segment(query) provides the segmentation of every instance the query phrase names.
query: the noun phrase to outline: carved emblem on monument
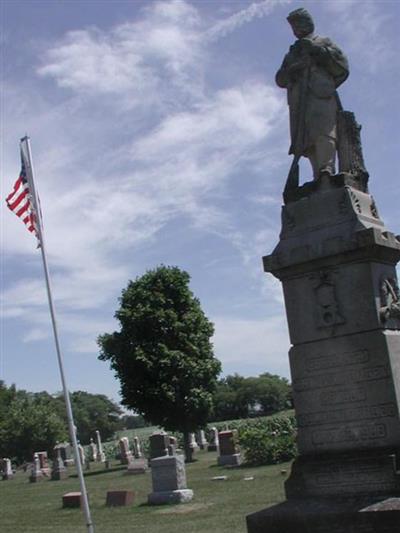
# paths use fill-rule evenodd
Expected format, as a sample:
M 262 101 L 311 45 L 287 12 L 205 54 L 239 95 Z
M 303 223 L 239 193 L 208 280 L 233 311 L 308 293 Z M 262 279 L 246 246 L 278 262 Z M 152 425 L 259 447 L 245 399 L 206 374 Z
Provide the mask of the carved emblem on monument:
M 345 321 L 339 310 L 339 307 L 336 295 L 335 284 L 333 277 L 335 272 L 327 270 L 310 275 L 313 282 L 313 284 L 316 305 L 315 306 L 315 312 L 316 324 L 318 328 L 332 327 L 333 326 L 345 323 Z
M 381 298 L 380 316 L 382 323 L 385 324 L 390 318 L 400 319 L 400 292 L 397 280 L 394 276 L 390 278 L 383 278 L 381 282 L 380 289 L 380 300 Z

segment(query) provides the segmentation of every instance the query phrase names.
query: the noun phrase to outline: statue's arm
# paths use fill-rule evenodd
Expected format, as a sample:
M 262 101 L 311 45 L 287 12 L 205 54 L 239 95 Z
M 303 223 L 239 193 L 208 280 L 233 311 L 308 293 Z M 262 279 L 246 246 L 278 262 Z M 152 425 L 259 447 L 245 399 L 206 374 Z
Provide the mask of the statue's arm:
M 323 38 L 316 42 L 309 41 L 305 43 L 309 53 L 313 58 L 316 64 L 324 68 L 334 78 L 336 87 L 345 81 L 349 74 L 349 68 L 347 58 L 340 49 L 340 48 L 327 38 Z
M 286 55 L 283 61 L 281 66 L 277 72 L 275 78 L 276 83 L 279 87 L 283 88 L 287 88 L 289 82 L 288 55 Z

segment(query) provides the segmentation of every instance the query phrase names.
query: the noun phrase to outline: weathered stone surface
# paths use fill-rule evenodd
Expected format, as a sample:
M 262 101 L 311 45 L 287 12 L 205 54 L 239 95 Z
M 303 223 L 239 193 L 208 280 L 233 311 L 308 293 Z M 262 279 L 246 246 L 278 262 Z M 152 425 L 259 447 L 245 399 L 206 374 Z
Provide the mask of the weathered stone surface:
M 238 454 L 220 455 L 218 456 L 217 461 L 218 465 L 221 466 L 238 466 L 241 464 L 242 460 L 240 453 L 236 453 Z
M 13 479 L 14 476 L 12 468 L 11 461 L 9 458 L 3 458 L 0 462 L 0 468 L 3 481 L 4 480 L 9 480 Z
M 389 498 L 385 500 L 364 500 L 360 499 L 338 500 L 331 499 L 327 500 L 291 500 L 247 516 L 247 533 L 395 533 L 399 530 L 400 516 L 400 498 Z
M 133 504 L 135 496 L 135 493 L 132 491 L 124 490 L 112 491 L 107 491 L 106 498 L 106 506 L 128 506 Z
M 237 430 L 228 430 L 219 432 L 219 449 L 220 455 L 229 455 L 238 454 L 239 450 L 237 443 L 238 436 L 237 435 Z
M 184 457 L 181 455 L 176 455 L 174 456 L 169 456 L 152 459 L 150 463 L 152 476 L 153 492 L 171 491 L 173 490 L 184 489 L 187 487 L 186 480 L 186 475 L 184 461 Z
M 81 507 L 82 496 L 81 492 L 68 492 L 70 493 L 65 493 L 62 497 L 62 505 L 64 508 L 68 508 Z
M 176 455 L 172 456 L 160 457 L 151 460 L 151 467 L 153 491 L 148 497 L 148 504 L 154 504 L 177 503 L 185 503 L 189 501 L 193 498 L 193 491 L 187 488 L 184 458 L 182 455 Z
M 146 459 L 144 458 L 137 458 L 139 459 L 134 459 L 130 461 L 127 467 L 127 469 L 125 473 L 128 475 L 137 475 L 144 474 L 147 472 L 148 468 L 148 463 Z
M 186 503 L 190 502 L 193 498 L 193 491 L 190 489 L 182 489 L 178 490 L 161 492 L 155 492 L 148 495 L 148 503 L 151 505 L 158 505 L 174 503 Z
M 219 445 L 218 430 L 216 427 L 212 427 L 210 431 L 210 438 L 207 450 L 210 451 L 218 451 L 219 449 Z
M 159 433 L 155 433 L 151 435 L 149 439 L 150 445 L 150 458 L 152 459 L 168 455 L 168 446 L 170 442 L 169 437 L 164 431 Z

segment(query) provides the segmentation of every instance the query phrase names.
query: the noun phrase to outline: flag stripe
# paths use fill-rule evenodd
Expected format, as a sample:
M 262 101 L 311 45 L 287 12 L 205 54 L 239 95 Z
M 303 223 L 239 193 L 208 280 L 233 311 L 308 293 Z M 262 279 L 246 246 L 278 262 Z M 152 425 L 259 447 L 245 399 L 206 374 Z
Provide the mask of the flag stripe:
M 25 167 L 22 150 L 21 151 L 21 161 L 22 165 L 20 174 L 14 185 L 12 192 L 7 196 L 6 201 L 8 207 L 13 212 L 23 221 L 29 231 L 35 234 L 39 241 L 37 217 L 34 207 L 32 196 L 26 176 Z

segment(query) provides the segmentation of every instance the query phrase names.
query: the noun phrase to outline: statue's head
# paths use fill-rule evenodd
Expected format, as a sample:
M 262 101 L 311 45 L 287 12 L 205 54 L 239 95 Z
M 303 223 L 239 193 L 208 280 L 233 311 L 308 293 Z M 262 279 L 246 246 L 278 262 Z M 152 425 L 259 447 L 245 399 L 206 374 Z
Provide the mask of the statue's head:
M 293 11 L 288 15 L 287 19 L 292 28 L 293 32 L 296 37 L 300 39 L 305 37 L 314 31 L 314 23 L 312 18 L 310 14 L 305 8 L 300 8 Z

